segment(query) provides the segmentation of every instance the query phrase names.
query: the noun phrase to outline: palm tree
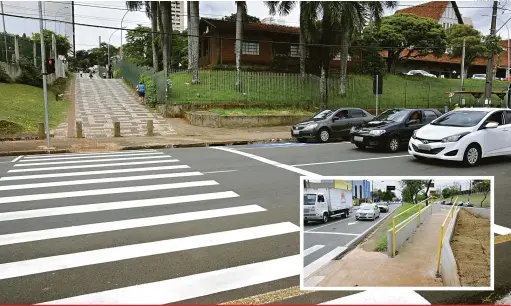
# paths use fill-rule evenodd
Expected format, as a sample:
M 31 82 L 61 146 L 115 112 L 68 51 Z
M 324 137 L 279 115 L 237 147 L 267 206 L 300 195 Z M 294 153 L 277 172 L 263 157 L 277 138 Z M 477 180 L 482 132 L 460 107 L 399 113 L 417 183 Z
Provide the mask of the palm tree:
M 241 55 L 242 51 L 243 31 L 243 24 L 246 19 L 247 14 L 247 10 L 246 1 L 236 1 L 237 12 L 236 13 L 236 38 L 235 45 L 236 67 L 236 74 L 235 87 L 237 91 L 242 91 L 241 68 Z
M 199 1 L 191 1 L 190 6 L 190 32 L 188 36 L 190 51 L 189 66 L 192 71 L 192 84 L 196 84 L 200 82 L 199 77 L 199 24 Z
M 154 33 L 158 31 L 157 23 L 158 19 L 158 2 L 154 1 L 126 1 L 126 6 L 129 11 L 139 11 L 145 5 L 146 13 L 147 17 L 151 20 L 151 24 L 152 34 L 151 32 L 152 40 L 153 67 L 155 71 L 158 71 L 159 66 L 158 51 L 156 45 L 156 34 Z
M 172 44 L 171 33 L 172 35 L 172 25 L 171 20 L 172 16 L 171 7 L 171 2 L 167 1 L 161 1 L 159 4 L 160 12 L 160 16 L 162 21 L 160 30 L 163 34 L 163 51 L 162 49 L 163 57 L 163 63 L 165 74 L 167 77 L 171 67 Z

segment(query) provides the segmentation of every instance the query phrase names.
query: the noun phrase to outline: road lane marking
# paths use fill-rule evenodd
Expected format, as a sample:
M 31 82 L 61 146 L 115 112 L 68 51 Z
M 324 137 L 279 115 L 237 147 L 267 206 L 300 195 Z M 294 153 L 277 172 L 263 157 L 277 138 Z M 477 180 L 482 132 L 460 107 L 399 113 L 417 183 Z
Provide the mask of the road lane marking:
M 168 304 L 218 293 L 247 287 L 291 277 L 297 275 L 297 268 L 300 264 L 300 254 L 277 259 L 203 273 L 162 281 L 116 289 L 46 302 L 41 304 L 153 304 Z
M 356 221 L 354 222 L 348 223 L 348 225 L 353 225 L 359 223 Z
M 22 155 L 20 156 L 19 156 L 12 160 L 13 163 L 17 162 L 19 160 L 24 156 Z
M 301 169 L 288 165 L 283 164 L 278 162 L 267 159 L 263 157 L 245 152 L 239 151 L 234 149 L 223 147 L 212 147 L 212 149 L 220 150 L 240 155 L 257 160 L 258 161 L 268 164 L 300 174 L 306 176 L 320 176 L 320 175 Z
M 150 149 L 148 150 L 131 150 L 127 151 L 105 152 L 97 152 L 77 153 L 55 154 L 46 154 L 27 156 L 24 158 L 28 159 L 32 159 L 36 160 L 41 158 L 45 158 L 52 157 L 56 159 L 58 159 L 62 157 L 75 156 L 84 156 L 103 155 L 107 156 L 108 155 L 120 154 L 124 154 L 128 155 L 134 153 L 140 153 L 157 152 L 156 150 Z
M 360 234 L 347 233 L 331 232 L 318 232 L 312 231 L 314 232 L 303 232 L 306 234 L 320 234 L 337 235 L 342 235 L 355 236 L 359 236 Z
M 113 262 L 124 260 L 171 253 L 239 242 L 298 232 L 301 228 L 290 222 L 278 223 L 226 231 L 158 241 L 102 249 L 47 257 L 0 264 L 0 279 L 6 279 L 74 268 Z
M 316 165 L 332 164 L 343 163 L 355 162 L 364 161 L 378 160 L 385 159 L 390 159 L 404 157 L 410 157 L 410 155 L 399 155 L 395 156 L 391 156 L 381 157 L 369 158 L 361 159 L 345 160 L 337 161 L 323 162 L 313 163 L 299 164 L 291 165 L 297 167 Z
M 125 158 L 116 158 L 97 160 L 86 160 L 74 161 L 76 160 L 70 161 L 63 161 L 35 163 L 20 163 L 13 166 L 15 167 L 26 167 L 33 166 L 56 165 L 70 164 L 83 163 L 90 163 L 101 162 L 122 161 L 126 161 L 128 157 L 123 157 Z M 145 156 L 133 157 L 129 157 L 129 160 L 136 160 L 159 159 L 168 158 L 168 156 L 166 155 L 160 155 L 156 156 Z
M 239 197 L 239 195 L 232 191 L 226 191 L 222 192 L 218 192 L 169 197 L 154 198 L 139 200 L 133 200 L 101 203 L 48 208 L 0 213 L 0 221 L 6 221 L 45 217 L 66 215 L 84 213 L 125 209 L 132 208 L 151 207 L 176 204 L 196 202 L 210 200 L 234 198 Z
M 130 229 L 170 224 L 184 222 L 201 220 L 222 217 L 261 212 L 267 210 L 257 205 L 248 205 L 246 206 L 232 207 L 175 214 L 144 218 L 130 219 L 118 221 L 106 222 L 67 227 L 10 234 L 0 235 L 0 246 L 6 245 L 51 239 L 84 235 L 116 231 L 126 229 Z
M 176 159 L 169 159 L 167 160 L 146 161 L 134 162 L 112 163 L 103 164 L 83 165 L 62 166 L 56 167 L 33 168 L 25 169 L 17 169 L 9 170 L 8 173 L 17 172 L 15 173 L 24 172 L 45 171 L 75 169 L 95 168 L 108 167 L 124 166 L 141 165 L 153 164 L 174 163 L 180 161 Z
M 23 189 L 33 189 L 38 188 L 57 187 L 68 186 L 83 185 L 94 184 L 107 183 L 120 182 L 141 181 L 145 181 L 159 179 L 174 178 L 196 176 L 200 176 L 204 175 L 200 172 L 180 172 L 178 173 L 169 173 L 146 175 L 135 176 L 119 177 L 114 177 L 94 179 L 75 180 L 67 181 L 62 181 L 39 183 L 35 183 L 23 184 L 0 186 L 0 191 L 16 190 Z
M 190 167 L 186 165 L 174 165 L 172 166 L 166 166 L 150 167 L 136 168 L 118 169 L 108 170 L 86 171 L 77 172 L 59 173 L 52 173 L 36 175 L 23 175 L 17 176 L 1 177 L 0 181 L 27 180 L 28 179 L 42 179 L 63 177 L 86 176 L 108 174 L 128 173 L 137 172 L 161 171 L 165 170 L 184 169 L 189 169 Z
M 327 224 L 316 227 L 306 231 L 303 232 L 305 233 L 311 232 L 313 231 L 324 227 L 332 225 L 345 221 L 352 219 L 354 219 L 354 217 L 350 217 L 348 218 L 342 219 L 331 223 L 327 223 Z
M 105 195 L 129 193 L 151 191 L 171 189 L 186 188 L 218 185 L 217 181 L 210 180 L 208 181 L 201 181 L 187 182 L 163 184 L 158 185 L 138 186 L 125 187 L 77 191 L 42 194 L 38 194 L 6 197 L 0 198 L 0 204 L 20 202 L 31 201 L 36 201 L 52 199 L 57 199 L 81 197 L 99 195 Z
M 494 224 L 494 233 L 498 235 L 510 235 L 511 233 L 511 229 L 509 228 L 508 228 Z
M 203 172 L 203 174 L 209 174 L 224 173 L 235 172 L 239 170 L 221 170 L 219 171 L 213 171 L 207 172 Z
M 101 161 L 101 158 L 121 157 L 123 156 L 127 158 L 130 158 L 134 156 L 142 156 L 161 155 L 165 155 L 163 152 L 147 152 L 143 153 L 135 152 L 137 153 L 123 154 L 101 155 L 76 156 L 63 157 L 55 158 L 49 158 L 29 159 L 25 159 L 20 162 L 25 163 L 30 162 L 51 161 L 55 161 L 68 160 L 89 159 L 96 158 L 97 161 Z M 167 155 L 169 158 L 170 156 Z
M 432 305 L 423 297 L 414 291 L 403 288 L 391 290 L 386 288 L 381 288 L 365 291 L 319 304 L 320 305 L 396 305 Z
M 345 250 L 348 249 L 345 247 L 337 247 L 331 251 L 310 264 L 306 266 L 303 270 L 303 276 L 304 282 L 310 276 L 318 270 L 320 269 L 327 264 Z
M 318 250 L 319 250 L 326 246 L 324 245 L 315 245 L 311 247 L 305 250 L 304 249 L 303 255 L 304 257 L 309 255 Z

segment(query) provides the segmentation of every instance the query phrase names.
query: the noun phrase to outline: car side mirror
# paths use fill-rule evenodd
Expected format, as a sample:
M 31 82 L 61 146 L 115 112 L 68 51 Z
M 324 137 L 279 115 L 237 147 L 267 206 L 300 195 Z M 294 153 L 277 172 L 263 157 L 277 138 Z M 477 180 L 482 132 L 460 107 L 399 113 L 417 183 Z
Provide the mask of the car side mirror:
M 485 125 L 485 129 L 493 129 L 498 127 L 498 123 L 494 122 L 489 122 Z

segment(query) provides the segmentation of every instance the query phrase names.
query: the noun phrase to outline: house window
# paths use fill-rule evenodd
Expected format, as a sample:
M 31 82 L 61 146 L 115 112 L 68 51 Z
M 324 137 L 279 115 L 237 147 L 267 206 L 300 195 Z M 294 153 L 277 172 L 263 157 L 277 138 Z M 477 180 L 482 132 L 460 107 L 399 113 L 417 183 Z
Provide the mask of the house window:
M 259 43 L 255 42 L 247 42 L 243 41 L 242 44 L 242 54 L 245 55 L 259 55 Z
M 300 57 L 299 45 L 291 45 L 290 48 L 290 57 Z M 308 58 L 309 56 L 309 51 L 306 47 L 305 57 Z

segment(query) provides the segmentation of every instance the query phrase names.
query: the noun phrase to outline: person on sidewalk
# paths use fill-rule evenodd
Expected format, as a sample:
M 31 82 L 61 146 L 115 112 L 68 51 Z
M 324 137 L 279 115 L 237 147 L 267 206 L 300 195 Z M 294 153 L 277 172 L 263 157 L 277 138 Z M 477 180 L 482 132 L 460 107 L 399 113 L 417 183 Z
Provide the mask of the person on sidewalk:
M 143 81 L 140 81 L 138 85 L 136 87 L 136 93 L 137 91 L 139 98 L 139 102 L 140 100 L 142 104 L 145 104 L 145 85 Z

